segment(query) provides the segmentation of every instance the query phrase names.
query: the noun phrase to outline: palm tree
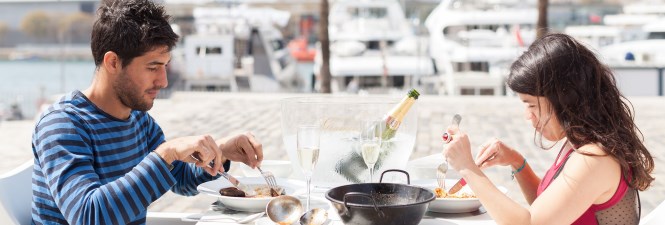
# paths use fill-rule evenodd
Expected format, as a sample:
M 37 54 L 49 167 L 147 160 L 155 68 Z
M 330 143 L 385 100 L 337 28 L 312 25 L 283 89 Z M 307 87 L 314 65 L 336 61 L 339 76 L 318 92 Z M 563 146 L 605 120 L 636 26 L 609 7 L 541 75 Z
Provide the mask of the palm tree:
M 321 93 L 331 93 L 330 80 L 331 82 L 330 65 L 330 53 L 329 40 L 328 25 L 329 7 L 328 0 L 321 0 L 320 28 L 320 41 L 321 45 L 322 65 L 319 72 L 319 77 L 321 80 Z
M 537 38 L 541 38 L 542 37 L 548 33 L 548 23 L 547 19 L 548 5 L 548 0 L 538 0 L 538 10 L 537 31 Z

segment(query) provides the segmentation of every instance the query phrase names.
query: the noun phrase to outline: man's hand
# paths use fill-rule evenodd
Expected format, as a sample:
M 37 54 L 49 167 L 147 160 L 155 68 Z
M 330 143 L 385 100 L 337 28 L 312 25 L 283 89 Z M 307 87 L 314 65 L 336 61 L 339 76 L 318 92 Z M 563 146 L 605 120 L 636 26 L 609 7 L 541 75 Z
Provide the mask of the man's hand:
M 232 161 L 237 161 L 242 162 L 253 168 L 260 165 L 260 163 L 263 159 L 262 145 L 259 143 L 251 132 L 236 136 L 230 139 L 223 144 L 220 145 L 221 152 L 226 158 Z
M 222 165 L 225 159 L 221 151 L 211 136 L 207 135 L 203 135 L 199 136 L 191 136 L 178 138 L 165 142 L 158 147 L 155 151 L 158 154 L 169 164 L 176 160 L 189 163 L 195 163 L 197 167 L 202 167 L 205 171 L 214 176 L 219 172 L 225 172 Z M 208 166 L 210 162 L 214 162 L 214 167 L 208 167 Z

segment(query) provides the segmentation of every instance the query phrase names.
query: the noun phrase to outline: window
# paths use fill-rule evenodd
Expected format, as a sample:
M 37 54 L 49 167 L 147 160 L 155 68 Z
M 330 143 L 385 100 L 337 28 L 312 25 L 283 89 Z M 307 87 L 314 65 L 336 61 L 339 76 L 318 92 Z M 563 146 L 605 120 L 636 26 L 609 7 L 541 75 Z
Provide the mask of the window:
M 357 8 L 349 8 L 349 15 L 350 13 L 353 18 L 364 18 L 368 19 L 373 18 L 382 18 L 386 17 L 387 13 L 387 9 L 383 7 L 359 7 Z
M 650 32 L 647 39 L 665 39 L 665 32 Z
M 200 46 L 196 48 L 196 52 L 199 56 L 212 55 L 220 55 L 223 53 L 222 48 L 223 47 L 212 46 L 202 47 Z
M 272 40 L 271 43 L 273 50 L 273 51 L 277 51 L 283 49 L 284 49 L 285 46 L 283 40 Z

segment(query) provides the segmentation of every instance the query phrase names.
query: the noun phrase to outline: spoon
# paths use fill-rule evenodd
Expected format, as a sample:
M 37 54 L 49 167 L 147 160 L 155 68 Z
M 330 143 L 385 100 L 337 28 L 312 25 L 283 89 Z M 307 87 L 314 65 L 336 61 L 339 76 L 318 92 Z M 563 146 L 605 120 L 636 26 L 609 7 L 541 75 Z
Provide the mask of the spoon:
M 321 225 L 325 224 L 328 220 L 328 213 L 326 210 L 319 208 L 315 208 L 310 210 L 301 216 L 299 221 L 301 225 Z
M 282 225 L 288 225 L 292 224 L 300 218 L 304 210 L 300 200 L 292 196 L 283 195 L 274 198 L 267 204 L 266 209 L 266 213 L 271 220 L 276 223 Z

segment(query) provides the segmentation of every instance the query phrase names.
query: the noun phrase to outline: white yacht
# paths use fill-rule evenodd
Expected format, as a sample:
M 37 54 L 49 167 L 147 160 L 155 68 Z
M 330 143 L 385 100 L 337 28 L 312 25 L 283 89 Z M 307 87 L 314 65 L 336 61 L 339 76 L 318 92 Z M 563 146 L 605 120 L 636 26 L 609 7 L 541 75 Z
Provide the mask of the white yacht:
M 271 86 L 272 91 L 279 91 L 280 87 L 292 85 L 295 78 L 295 62 L 285 47 L 285 43 L 279 28 L 287 25 L 291 13 L 267 8 L 251 8 L 241 5 L 232 7 L 201 7 L 193 9 L 193 14 L 196 34 L 184 36 L 184 77 L 186 90 L 216 90 L 227 87 L 234 91 L 238 90 L 238 83 L 241 79 L 249 85 L 250 90 L 261 89 L 265 90 L 267 85 Z M 258 80 L 263 80 L 264 85 L 256 88 L 252 87 Z M 272 86 L 270 80 L 274 81 Z
M 596 51 L 599 58 L 613 70 L 617 84 L 622 93 L 627 96 L 665 96 L 665 3 L 652 1 L 631 2 L 624 5 L 622 14 L 606 15 L 603 20 L 604 25 L 567 27 L 565 32 L 589 45 Z
M 421 40 L 415 35 L 410 23 L 406 18 L 402 8 L 397 0 L 342 0 L 332 2 L 329 16 L 330 64 L 330 70 L 332 78 L 331 84 L 333 91 L 347 91 L 354 92 L 360 89 L 379 86 L 402 87 L 407 87 L 420 76 L 434 75 L 434 67 L 431 59 L 426 53 L 426 40 Z M 322 63 L 320 45 L 314 60 L 313 72 L 317 77 Z
M 603 17 L 603 23 L 608 26 L 623 28 L 622 41 L 628 41 L 648 38 L 642 30 L 643 26 L 665 19 L 665 3 L 658 0 L 646 0 L 644 1 L 638 1 L 626 4 L 622 8 L 623 12 L 619 14 L 607 15 Z
M 585 44 L 592 49 L 596 51 L 602 47 L 618 43 L 623 42 L 625 38 L 624 37 L 625 30 L 621 28 L 613 26 L 601 25 L 582 25 L 578 26 L 567 26 L 563 32 L 573 37 L 577 40 Z
M 434 9 L 425 22 L 430 34 L 430 42 L 429 51 L 436 64 L 439 74 L 439 94 L 460 95 L 503 95 L 504 83 L 504 77 L 507 73 L 507 67 L 535 40 L 535 25 L 537 18 L 537 9 L 534 1 L 505 1 L 491 0 L 487 1 L 471 0 L 444 0 Z
M 639 1 L 626 4 L 622 8 L 622 12 L 618 14 L 612 14 L 603 16 L 603 25 L 591 25 L 567 26 L 564 32 L 587 44 L 591 47 L 597 50 L 603 47 L 629 41 L 651 39 L 657 39 L 657 37 L 649 37 L 649 35 L 654 34 L 653 26 L 663 22 L 665 18 L 665 4 L 661 1 Z

